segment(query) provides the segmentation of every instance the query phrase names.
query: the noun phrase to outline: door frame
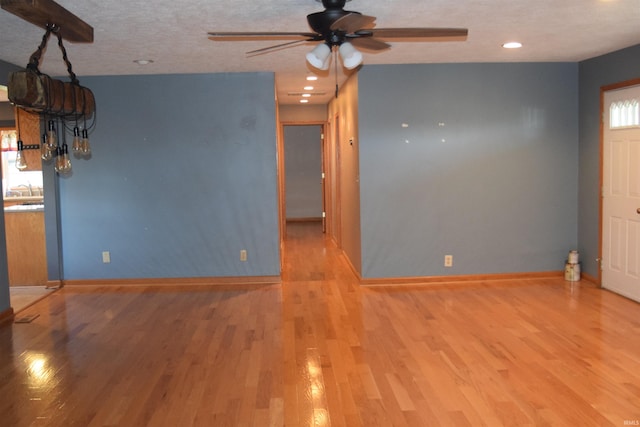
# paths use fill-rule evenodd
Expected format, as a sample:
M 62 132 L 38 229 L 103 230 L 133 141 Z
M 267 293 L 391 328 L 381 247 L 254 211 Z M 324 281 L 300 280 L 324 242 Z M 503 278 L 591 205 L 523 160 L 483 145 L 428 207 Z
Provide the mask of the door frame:
M 604 127 L 605 101 L 605 93 L 610 91 L 622 89 L 633 86 L 640 85 L 640 78 L 628 80 L 600 87 L 600 127 L 599 166 L 599 209 L 598 213 L 600 218 L 598 236 L 599 241 L 598 256 L 598 272 L 596 280 L 597 285 L 602 286 L 602 270 L 603 248 L 604 241 L 603 230 L 603 226 L 604 220 L 603 216 L 604 188 L 604 135 L 605 131 Z
M 330 204 L 333 208 L 333 200 L 335 200 L 335 212 L 332 211 L 331 231 L 331 235 L 335 242 L 338 248 L 342 248 L 342 220 L 341 197 L 341 172 L 342 168 L 341 159 L 341 146 L 342 130 L 340 124 L 340 116 L 337 112 L 333 118 L 332 139 L 333 143 L 332 160 L 335 166 L 334 175 L 335 182 L 332 182 L 331 188 L 335 191 L 334 198 Z
M 322 208 L 325 215 L 323 218 L 323 233 L 325 223 L 331 215 L 330 203 L 327 203 L 326 196 L 331 193 L 326 190 L 330 188 L 328 168 L 330 168 L 330 162 L 326 162 L 327 156 L 325 151 L 327 148 L 327 121 L 282 121 L 279 123 L 277 145 L 277 164 L 279 203 L 280 241 L 281 255 L 281 271 L 284 264 L 284 241 L 286 234 L 286 186 L 285 182 L 286 172 L 285 167 L 284 132 L 285 126 L 321 126 L 321 168 L 325 178 L 321 180 L 322 190 Z

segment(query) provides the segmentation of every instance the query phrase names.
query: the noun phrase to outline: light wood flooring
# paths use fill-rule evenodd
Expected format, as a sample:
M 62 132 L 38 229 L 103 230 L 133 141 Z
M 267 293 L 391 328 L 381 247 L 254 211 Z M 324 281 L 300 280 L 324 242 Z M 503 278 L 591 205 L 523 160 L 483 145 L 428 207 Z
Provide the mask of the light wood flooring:
M 208 286 L 154 286 L 65 287 L 21 312 L 40 315 L 31 323 L 0 326 L 0 426 L 346 426 L 636 426 L 640 420 L 640 305 L 584 282 L 572 283 L 559 279 L 534 279 L 403 287 L 361 288 L 336 249 L 326 241 L 315 224 L 302 223 L 289 225 L 282 285 L 220 287 Z
M 11 306 L 16 314 L 22 310 L 38 301 L 54 291 L 54 289 L 43 287 L 45 286 L 10 286 L 10 298 Z

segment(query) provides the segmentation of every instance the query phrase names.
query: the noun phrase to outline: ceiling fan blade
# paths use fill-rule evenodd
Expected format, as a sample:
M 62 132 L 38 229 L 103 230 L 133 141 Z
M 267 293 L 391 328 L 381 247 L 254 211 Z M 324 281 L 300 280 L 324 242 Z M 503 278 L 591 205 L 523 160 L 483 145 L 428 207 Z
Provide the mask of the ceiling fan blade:
M 364 15 L 356 12 L 351 12 L 338 19 L 330 26 L 330 30 L 335 31 L 337 30 L 344 31 L 347 33 L 352 33 L 358 30 L 363 29 L 373 28 L 375 24 L 376 17 Z
M 303 32 L 208 32 L 209 39 L 219 41 L 244 40 L 263 40 L 267 39 L 271 40 L 297 38 L 297 39 L 304 38 L 310 38 L 313 40 L 322 40 L 321 36 L 315 33 Z
M 369 37 L 348 37 L 347 35 L 348 40 L 356 47 L 371 50 L 378 51 L 387 49 L 391 47 L 391 45 L 387 43 L 377 39 Z
M 246 56 L 250 57 L 268 53 L 289 47 L 293 47 L 295 45 L 301 44 L 310 41 L 315 41 L 312 39 L 304 39 L 300 40 L 296 40 L 280 44 L 267 47 L 246 52 Z
M 382 38 L 405 38 L 409 39 L 413 38 L 428 39 L 444 39 L 453 41 L 456 40 L 465 40 L 468 34 L 468 29 L 464 28 L 382 28 L 378 29 L 374 29 L 366 30 L 366 32 L 371 33 L 372 36 Z

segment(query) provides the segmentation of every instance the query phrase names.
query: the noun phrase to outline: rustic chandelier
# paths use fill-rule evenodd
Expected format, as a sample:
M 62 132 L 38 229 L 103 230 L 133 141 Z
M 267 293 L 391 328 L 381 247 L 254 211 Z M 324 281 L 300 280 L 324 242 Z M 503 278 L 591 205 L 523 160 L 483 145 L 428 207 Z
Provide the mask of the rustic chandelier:
M 87 88 L 81 86 L 73 70 L 57 26 L 48 25 L 41 43 L 31 56 L 26 69 L 12 73 L 9 76 L 8 93 L 9 100 L 17 107 L 40 115 L 42 122 L 46 124 L 46 130 L 43 134 L 41 144 L 24 145 L 20 137 L 20 124 L 18 119 L 17 125 L 18 135 L 16 165 L 17 169 L 26 169 L 28 165 L 22 151 L 26 149 L 40 149 L 42 161 L 49 162 L 54 159 L 54 169 L 60 174 L 67 174 L 71 172 L 71 163 L 67 141 L 67 134 L 72 135 L 72 152 L 76 158 L 87 158 L 91 156 L 91 148 L 88 135 L 96 125 L 96 108 L 93 93 Z M 70 78 L 70 83 L 53 79 L 39 70 L 40 60 L 52 32 L 58 37 L 58 44 Z
M 46 30 L 41 43 L 36 51 L 32 54 L 25 70 L 18 71 L 10 74 L 7 90 L 9 99 L 16 107 L 25 111 L 38 114 L 43 131 L 41 143 L 24 144 L 20 137 L 20 118 L 18 113 L 16 120 L 18 135 L 16 166 L 20 169 L 27 169 L 27 163 L 22 150 L 39 149 L 43 161 L 48 162 L 54 161 L 55 170 L 61 174 L 67 174 L 71 172 L 67 134 L 72 137 L 72 151 L 76 157 L 91 157 L 91 147 L 89 141 L 89 134 L 95 126 L 96 116 L 95 100 L 92 92 L 87 88 L 80 85 L 69 60 L 62 39 L 76 43 L 93 43 L 93 28 L 75 15 L 52 0 L 0 0 L 0 7 L 30 23 Z M 39 67 L 41 58 L 51 33 L 56 35 L 61 52 L 70 78 L 70 82 L 62 82 L 40 72 Z

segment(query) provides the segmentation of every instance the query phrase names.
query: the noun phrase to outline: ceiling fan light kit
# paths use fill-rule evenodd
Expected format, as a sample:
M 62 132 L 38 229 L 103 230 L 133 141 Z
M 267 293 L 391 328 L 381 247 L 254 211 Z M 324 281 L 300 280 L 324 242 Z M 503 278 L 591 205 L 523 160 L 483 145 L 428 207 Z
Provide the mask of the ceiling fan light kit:
M 329 44 L 324 43 L 317 46 L 306 55 L 307 62 L 313 67 L 323 71 L 328 69 L 330 65 L 332 48 Z M 346 69 L 351 70 L 359 66 L 363 60 L 363 56 L 350 42 L 343 42 L 338 49 L 343 65 Z

